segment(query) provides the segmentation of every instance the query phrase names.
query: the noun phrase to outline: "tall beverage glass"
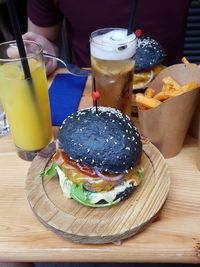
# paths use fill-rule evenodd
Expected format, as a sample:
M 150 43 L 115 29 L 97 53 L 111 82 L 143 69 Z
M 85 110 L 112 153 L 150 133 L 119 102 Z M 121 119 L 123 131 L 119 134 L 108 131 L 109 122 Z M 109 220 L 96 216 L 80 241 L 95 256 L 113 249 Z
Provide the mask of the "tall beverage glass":
M 90 49 L 91 59 L 92 75 L 95 81 L 96 88 L 100 93 L 100 99 L 98 100 L 98 104 L 104 106 L 108 106 L 119 109 L 125 114 L 130 116 L 131 112 L 132 86 L 135 62 L 136 47 L 137 39 L 134 33 L 127 36 L 127 29 L 117 28 L 106 28 L 104 29 L 100 29 L 93 32 L 90 37 Z
M 2 137 L 8 133 L 9 133 L 9 125 L 8 125 L 5 113 L 3 109 L 3 107 L 0 101 L 0 137 Z
M 38 151 L 48 145 L 52 138 L 52 132 L 50 110 L 48 95 L 48 91 L 45 67 L 43 59 L 42 48 L 39 44 L 29 41 L 24 41 L 25 48 L 31 74 L 31 79 L 25 79 L 22 63 L 24 59 L 20 59 L 16 43 L 15 41 L 0 43 L 0 99 L 2 102 L 10 128 L 11 133 L 19 156 L 26 160 L 31 160 L 34 158 Z

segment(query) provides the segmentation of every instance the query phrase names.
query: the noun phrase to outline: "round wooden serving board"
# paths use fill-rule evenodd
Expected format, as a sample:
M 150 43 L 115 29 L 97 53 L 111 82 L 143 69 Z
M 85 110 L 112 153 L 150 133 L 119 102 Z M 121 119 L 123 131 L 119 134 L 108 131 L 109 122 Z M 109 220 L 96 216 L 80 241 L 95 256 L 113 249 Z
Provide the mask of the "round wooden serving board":
M 36 179 L 39 173 L 45 169 L 55 151 L 55 145 L 53 144 L 46 148 L 33 160 L 27 176 L 26 185 L 26 191 L 28 200 L 33 211 L 37 217 L 44 225 L 57 234 L 74 242 L 99 244 L 102 243 L 117 242 L 134 235 L 140 231 L 152 221 L 161 209 L 166 199 L 169 190 L 170 182 L 170 176 L 164 159 L 160 152 L 150 143 L 143 145 L 145 157 L 143 165 L 145 178 L 129 198 L 114 206 L 101 208 L 92 208 L 83 206 L 77 202 L 64 196 L 59 185 L 58 178 L 56 177 L 50 180 L 48 178 Z

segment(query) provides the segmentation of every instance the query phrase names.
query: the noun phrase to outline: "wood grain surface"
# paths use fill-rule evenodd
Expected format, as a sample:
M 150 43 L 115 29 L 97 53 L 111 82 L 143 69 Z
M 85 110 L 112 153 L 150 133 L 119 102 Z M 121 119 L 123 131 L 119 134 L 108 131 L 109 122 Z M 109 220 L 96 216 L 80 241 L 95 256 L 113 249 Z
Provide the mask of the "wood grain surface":
M 102 208 L 92 208 L 86 207 L 75 201 L 64 196 L 60 187 L 58 177 L 54 177 L 50 181 L 48 177 L 38 180 L 36 178 L 45 168 L 52 155 L 52 149 L 47 148 L 39 155 L 34 159 L 29 170 L 26 182 L 27 197 L 33 211 L 42 223 L 57 234 L 76 242 L 96 244 L 115 242 L 120 241 L 134 235 L 143 229 L 157 215 L 166 199 L 169 190 L 170 180 L 170 175 L 164 159 L 158 150 L 150 143 L 144 145 L 144 160 L 143 165 L 145 178 L 132 195 L 126 200 L 114 206 Z M 41 157 L 46 155 L 49 154 L 49 157 Z

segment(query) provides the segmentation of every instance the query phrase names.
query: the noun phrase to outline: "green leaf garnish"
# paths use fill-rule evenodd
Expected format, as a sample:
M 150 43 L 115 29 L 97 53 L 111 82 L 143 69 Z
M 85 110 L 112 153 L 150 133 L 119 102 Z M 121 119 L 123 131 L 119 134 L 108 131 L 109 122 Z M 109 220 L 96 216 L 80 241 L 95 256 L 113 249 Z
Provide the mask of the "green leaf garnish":
M 84 189 L 83 183 L 76 184 L 74 183 L 71 188 L 71 196 L 73 199 L 86 206 L 93 207 L 103 207 L 110 206 L 116 204 L 120 201 L 120 198 L 110 203 L 100 204 L 95 204 L 90 202 L 89 195 L 92 193 Z
M 89 199 L 88 196 L 89 193 L 90 195 L 90 192 L 85 190 L 84 189 L 83 183 L 78 183 L 80 184 L 73 183 L 72 186 L 71 190 L 71 194 L 72 198 L 73 198 L 82 203 L 87 203 Z
M 139 168 L 137 171 L 137 176 L 138 176 L 140 180 L 144 180 L 144 176 L 142 168 Z
M 56 167 L 59 167 L 59 165 L 53 161 L 52 161 L 51 165 L 46 169 L 43 171 L 37 176 L 36 175 L 36 179 L 38 179 L 45 176 L 48 176 L 49 179 L 53 178 L 56 174 Z

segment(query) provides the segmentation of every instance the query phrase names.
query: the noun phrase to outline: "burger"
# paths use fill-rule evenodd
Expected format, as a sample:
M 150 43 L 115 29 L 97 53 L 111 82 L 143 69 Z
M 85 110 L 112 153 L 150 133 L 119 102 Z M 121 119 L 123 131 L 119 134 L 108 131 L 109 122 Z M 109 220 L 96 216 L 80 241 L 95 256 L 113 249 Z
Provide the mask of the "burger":
M 136 72 L 146 69 L 150 69 L 156 65 L 162 63 L 166 56 L 163 49 L 159 43 L 154 39 L 149 37 L 140 37 L 142 38 L 138 38 L 136 52 L 136 61 L 135 68 Z
M 140 37 L 142 38 L 138 38 L 136 51 L 135 72 L 133 80 L 133 89 L 141 89 L 146 87 L 147 85 L 153 78 L 159 72 L 164 68 L 161 64 L 164 60 L 166 56 L 164 51 L 161 45 L 154 39 L 150 37 Z
M 87 108 L 77 112 L 65 119 L 58 133 L 58 140 L 59 144 L 56 152 L 53 157 L 51 166 L 57 173 L 59 178 L 59 182 L 63 192 L 66 197 L 71 198 L 86 206 L 93 207 L 101 207 L 110 206 L 118 203 L 132 194 L 134 190 L 140 183 L 143 178 L 141 165 L 142 145 L 139 132 L 128 117 L 124 115 L 118 110 L 112 108 L 99 106 L 96 111 L 96 107 Z

